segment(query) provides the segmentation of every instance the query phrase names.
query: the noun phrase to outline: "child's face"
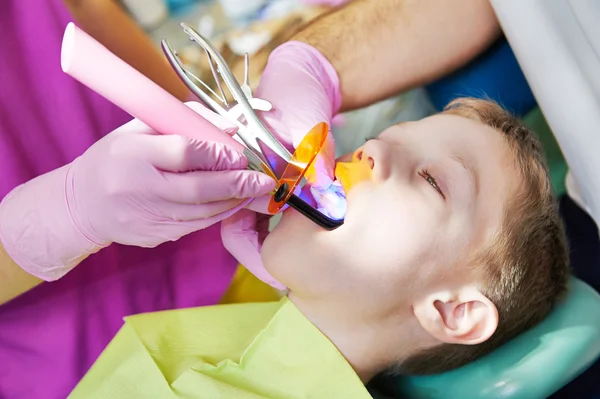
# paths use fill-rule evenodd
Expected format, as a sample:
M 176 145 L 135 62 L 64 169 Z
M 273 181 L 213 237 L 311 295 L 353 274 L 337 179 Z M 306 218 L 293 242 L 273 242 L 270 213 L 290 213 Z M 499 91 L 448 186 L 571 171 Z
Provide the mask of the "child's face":
M 372 162 L 372 180 L 356 185 L 348 194 L 348 208 L 344 225 L 333 231 L 323 230 L 292 209 L 287 210 L 277 228 L 267 237 L 262 254 L 265 265 L 272 275 L 295 292 L 317 296 L 333 296 L 349 301 L 352 306 L 374 306 L 382 310 L 416 299 L 432 290 L 459 284 L 477 283 L 476 276 L 465 269 L 450 266 L 467 262 L 474 251 L 488 244 L 500 226 L 504 205 L 518 183 L 509 147 L 499 133 L 484 124 L 457 116 L 440 114 L 418 121 L 391 127 L 361 147 L 362 159 Z

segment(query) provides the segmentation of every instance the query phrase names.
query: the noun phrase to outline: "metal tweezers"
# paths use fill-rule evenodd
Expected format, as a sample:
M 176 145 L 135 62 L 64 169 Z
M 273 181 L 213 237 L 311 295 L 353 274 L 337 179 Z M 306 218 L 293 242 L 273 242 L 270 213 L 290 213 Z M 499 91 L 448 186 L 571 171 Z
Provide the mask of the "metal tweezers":
M 189 26 L 182 22 L 181 27 L 191 40 L 199 45 L 207 55 L 208 63 L 219 94 L 208 85 L 184 67 L 176 52 L 165 39 L 161 41 L 162 48 L 169 62 L 185 85 L 214 112 L 229 120 L 238 128 L 234 138 L 245 146 L 244 154 L 248 159 L 248 168 L 279 178 L 281 176 L 274 164 L 275 162 L 271 154 L 265 154 L 266 147 L 286 164 L 294 164 L 294 158 L 284 145 L 275 137 L 256 114 L 256 110 L 263 111 L 269 111 L 272 107 L 268 101 L 253 97 L 249 82 L 249 56 L 245 54 L 245 67 L 244 82 L 241 87 L 231 70 L 221 55 L 210 42 Z M 343 219 L 339 220 L 331 219 L 304 201 L 293 193 L 287 200 L 287 204 L 323 228 L 331 230 L 343 225 Z M 288 193 L 286 184 L 282 184 L 274 195 L 275 201 L 280 202 Z M 221 79 L 234 99 L 234 104 L 229 103 L 223 89 Z

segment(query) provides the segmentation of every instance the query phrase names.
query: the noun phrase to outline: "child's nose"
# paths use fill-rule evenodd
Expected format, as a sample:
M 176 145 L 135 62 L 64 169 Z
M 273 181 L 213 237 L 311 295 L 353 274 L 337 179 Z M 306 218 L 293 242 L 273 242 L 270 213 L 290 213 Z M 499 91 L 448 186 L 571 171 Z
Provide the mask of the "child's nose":
M 370 140 L 354 152 L 353 157 L 353 161 L 360 161 L 368 163 L 372 171 L 372 178 L 376 181 L 386 180 L 389 176 L 390 172 L 390 160 L 389 152 L 384 144 L 375 140 Z

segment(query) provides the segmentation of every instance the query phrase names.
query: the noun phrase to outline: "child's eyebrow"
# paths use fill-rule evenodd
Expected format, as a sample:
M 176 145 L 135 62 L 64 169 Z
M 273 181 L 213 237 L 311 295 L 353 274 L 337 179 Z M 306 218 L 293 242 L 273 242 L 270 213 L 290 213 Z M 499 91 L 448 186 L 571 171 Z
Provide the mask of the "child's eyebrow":
M 453 153 L 450 156 L 451 159 L 456 162 L 466 171 L 471 184 L 469 186 L 473 187 L 474 195 L 477 196 L 479 192 L 479 177 L 474 168 L 472 164 L 468 162 L 462 157 L 459 154 Z

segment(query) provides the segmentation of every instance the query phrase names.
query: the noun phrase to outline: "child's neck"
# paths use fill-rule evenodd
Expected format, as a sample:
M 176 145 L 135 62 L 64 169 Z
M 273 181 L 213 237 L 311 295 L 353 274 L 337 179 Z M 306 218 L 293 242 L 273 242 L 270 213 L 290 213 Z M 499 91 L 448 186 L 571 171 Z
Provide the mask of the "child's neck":
M 372 314 L 362 315 L 345 304 L 327 299 L 304 298 L 297 296 L 291 292 L 287 295 L 296 306 L 338 349 L 365 384 L 397 360 L 405 357 L 414 352 L 414 341 L 409 338 L 414 335 L 411 320 L 415 319 L 406 315 L 395 314 L 384 318 L 380 317 L 374 318 Z

